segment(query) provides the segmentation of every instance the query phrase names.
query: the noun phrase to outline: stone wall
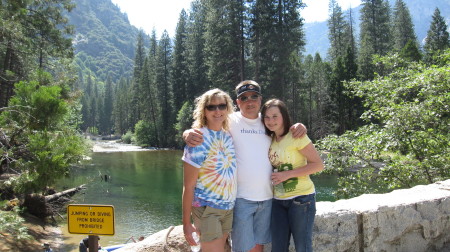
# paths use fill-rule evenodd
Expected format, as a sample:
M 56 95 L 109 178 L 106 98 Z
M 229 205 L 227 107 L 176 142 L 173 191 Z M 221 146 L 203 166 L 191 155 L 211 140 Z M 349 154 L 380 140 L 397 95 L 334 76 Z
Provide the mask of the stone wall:
M 417 186 L 410 189 L 397 190 L 386 194 L 366 194 L 355 198 L 333 202 L 318 202 L 313 241 L 314 245 L 314 251 L 324 252 L 353 251 L 375 252 L 390 251 L 404 252 L 439 251 L 450 251 L 450 180 L 424 186 Z M 176 226 L 159 232 L 138 243 L 127 245 L 116 252 L 130 251 L 189 251 L 189 246 L 185 242 L 181 226 Z M 270 246 L 266 246 L 265 251 L 271 251 Z M 292 246 L 290 251 L 296 251 Z

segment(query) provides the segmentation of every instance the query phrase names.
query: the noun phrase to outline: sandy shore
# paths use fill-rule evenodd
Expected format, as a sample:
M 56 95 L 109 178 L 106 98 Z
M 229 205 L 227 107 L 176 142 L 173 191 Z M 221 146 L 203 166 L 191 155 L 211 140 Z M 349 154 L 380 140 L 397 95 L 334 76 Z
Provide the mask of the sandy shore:
M 118 143 L 114 140 L 110 141 L 104 141 L 96 140 L 98 141 L 94 141 L 93 149 L 93 152 L 117 152 L 138 151 L 150 151 L 151 149 L 144 148 L 130 144 Z

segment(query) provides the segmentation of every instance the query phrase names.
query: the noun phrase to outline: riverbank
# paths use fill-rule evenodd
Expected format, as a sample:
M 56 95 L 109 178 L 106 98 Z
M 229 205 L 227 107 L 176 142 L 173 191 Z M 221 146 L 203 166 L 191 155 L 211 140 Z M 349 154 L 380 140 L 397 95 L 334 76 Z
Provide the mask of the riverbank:
M 54 252 L 61 251 L 64 244 L 64 240 L 61 229 L 59 226 L 44 222 L 44 221 L 34 216 L 30 215 L 26 215 L 22 216 L 25 220 L 24 224 L 28 229 L 28 234 L 33 238 L 19 241 L 15 236 L 8 234 L 0 234 L 0 251 L 14 251 L 29 252 L 42 251 L 43 249 L 42 244 L 49 243 Z
M 117 140 L 94 140 L 93 143 L 92 151 L 95 152 L 117 152 L 138 151 L 149 151 L 153 149 L 143 148 L 139 146 L 117 142 Z
M 21 217 L 25 220 L 24 225 L 28 228 L 28 232 L 32 239 L 19 241 L 12 235 L 4 233 L 0 233 L 0 251 L 15 251 L 28 252 L 42 251 L 42 243 L 49 243 L 54 252 L 62 251 L 66 252 L 76 250 L 78 249 L 77 244 L 73 244 L 74 242 L 64 236 L 63 227 L 60 225 L 46 222 L 34 216 L 28 214 Z M 92 152 L 117 152 L 140 151 L 148 151 L 152 150 L 130 144 L 118 143 L 114 140 L 94 140 L 92 143 Z M 68 242 L 71 244 L 66 244 Z

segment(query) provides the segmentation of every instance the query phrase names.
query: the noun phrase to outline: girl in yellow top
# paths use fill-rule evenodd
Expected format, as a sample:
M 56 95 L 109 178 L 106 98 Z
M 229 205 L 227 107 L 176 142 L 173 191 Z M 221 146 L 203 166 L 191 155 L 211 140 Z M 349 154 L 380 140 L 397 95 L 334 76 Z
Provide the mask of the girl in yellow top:
M 324 169 L 324 165 L 316 149 L 307 135 L 294 139 L 289 131 L 291 123 L 286 105 L 281 101 L 277 99 L 273 99 L 268 101 L 263 105 L 261 114 L 265 126 L 266 134 L 272 137 L 272 141 L 269 153 L 269 158 L 274 169 L 274 172 L 271 177 L 274 188 L 274 198 L 272 204 L 272 217 L 271 222 L 272 244 L 272 250 L 281 252 L 289 251 L 289 244 L 290 236 L 293 235 L 296 251 L 312 251 L 312 232 L 316 210 L 315 203 L 315 187 L 309 176 Z

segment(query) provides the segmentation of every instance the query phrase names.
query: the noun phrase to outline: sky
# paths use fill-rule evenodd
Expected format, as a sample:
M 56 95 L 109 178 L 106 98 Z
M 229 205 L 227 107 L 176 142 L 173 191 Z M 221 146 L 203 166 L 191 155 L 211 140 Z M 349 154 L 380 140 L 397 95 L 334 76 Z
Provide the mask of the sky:
M 161 35 L 165 29 L 172 38 L 175 34 L 176 27 L 181 10 L 184 8 L 187 13 L 189 13 L 191 0 L 112 0 L 112 2 L 119 6 L 122 12 L 127 13 L 130 23 L 138 28 L 142 28 L 147 34 L 151 34 L 154 27 L 156 31 L 157 37 Z M 328 0 L 304 0 L 303 2 L 308 6 L 300 12 L 306 23 L 324 21 L 328 18 Z M 343 11 L 347 10 L 350 7 L 357 7 L 362 2 L 359 0 L 337 0 Z

